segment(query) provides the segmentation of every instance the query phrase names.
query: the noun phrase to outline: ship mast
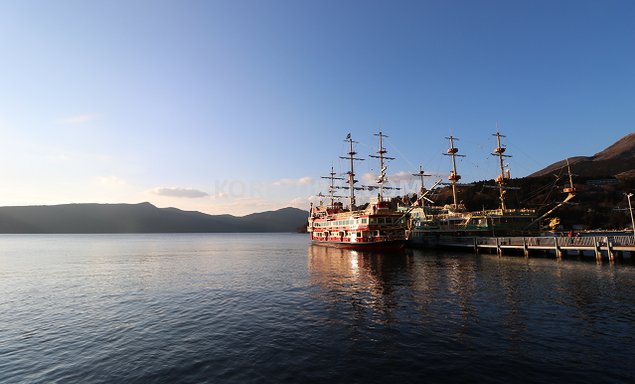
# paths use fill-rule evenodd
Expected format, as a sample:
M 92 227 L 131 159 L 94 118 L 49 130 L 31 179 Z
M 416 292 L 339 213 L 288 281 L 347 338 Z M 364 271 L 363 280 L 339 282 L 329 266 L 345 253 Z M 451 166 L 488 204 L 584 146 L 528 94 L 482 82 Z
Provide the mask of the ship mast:
M 418 173 L 414 173 L 411 175 L 415 176 L 419 176 L 421 185 L 420 190 L 420 195 L 419 199 L 421 200 L 422 207 L 423 205 L 423 200 L 424 200 L 423 196 L 426 191 L 424 183 L 424 177 L 432 176 L 430 174 L 426 174 L 423 169 L 421 165 L 419 167 L 419 171 Z
M 383 146 L 383 138 L 388 136 L 383 134 L 380 129 L 379 133 L 373 135 L 380 137 L 379 138 L 379 148 L 377 152 L 378 155 L 368 155 L 371 157 L 379 159 L 380 167 L 380 175 L 376 181 L 379 185 L 379 201 L 383 201 L 383 190 L 388 187 L 384 187 L 384 183 L 388 181 L 386 174 L 387 167 L 384 162 L 386 160 L 394 160 L 394 158 L 386 156 L 387 150 Z
M 424 205 L 425 205 L 425 201 L 427 198 L 425 197 L 426 191 L 424 181 L 424 177 L 432 176 L 430 174 L 426 174 L 423 169 L 421 165 L 419 165 L 419 171 L 416 173 L 411 174 L 414 176 L 419 176 L 421 185 L 420 189 L 420 193 L 418 199 L 419 202 L 420 200 L 420 205 L 422 209 L 422 214 L 424 218 L 426 217 Z
M 533 225 L 534 223 L 538 222 L 549 215 L 557 209 L 575 197 L 577 191 L 574 185 L 573 180 L 573 176 L 569 162 L 568 157 L 566 160 L 568 176 L 569 176 L 569 186 L 563 188 L 563 192 L 568 194 L 567 195 L 564 200 L 548 211 L 540 216 L 532 222 L 529 226 Z
M 353 143 L 355 143 L 352 138 L 350 132 L 346 137 L 345 141 L 349 143 L 349 149 L 348 156 L 339 156 L 343 159 L 348 159 L 350 162 L 350 169 L 347 173 L 348 176 L 349 192 L 350 209 L 351 213 L 354 209 L 355 203 L 355 197 L 354 193 L 355 189 L 356 189 L 354 185 L 358 180 L 355 180 L 354 165 L 354 160 L 361 161 L 365 159 L 355 158 L 356 153 L 353 148 Z
M 443 154 L 446 155 L 451 156 L 453 169 L 447 179 L 451 182 L 453 195 L 453 208 L 458 209 L 457 187 L 457 183 L 461 176 L 457 174 L 456 161 L 456 157 L 462 157 L 466 156 L 457 154 L 459 149 L 454 146 L 454 141 L 459 139 L 454 137 L 451 135 L 445 138 L 449 140 L 450 146 L 447 151 L 448 152 Z
M 506 192 L 505 189 L 505 180 L 509 177 L 505 173 L 504 157 L 512 157 L 509 155 L 505 155 L 504 153 L 506 149 L 505 146 L 501 145 L 501 137 L 507 137 L 501 134 L 500 134 L 497 126 L 497 132 L 492 136 L 496 136 L 497 140 L 497 146 L 492 154 L 493 156 L 497 156 L 499 159 L 500 175 L 496 178 L 496 182 L 499 188 L 499 193 L 500 205 L 502 212 L 506 209 L 504 196 Z
M 335 200 L 336 198 L 340 198 L 342 196 L 337 196 L 335 195 L 336 187 L 334 184 L 336 179 L 337 180 L 344 180 L 344 178 L 339 177 L 335 177 L 336 174 L 333 167 L 331 167 L 331 171 L 329 175 L 330 176 L 322 176 L 321 178 L 325 179 L 329 179 L 331 181 L 328 192 L 329 192 L 329 196 L 331 203 L 329 208 L 334 209 L 335 205 L 334 206 Z
M 573 178 L 574 175 L 572 173 L 568 157 L 566 160 L 568 174 L 569 180 L 569 185 L 570 186 L 563 188 L 563 192 L 575 195 L 576 191 L 576 188 L 574 187 Z

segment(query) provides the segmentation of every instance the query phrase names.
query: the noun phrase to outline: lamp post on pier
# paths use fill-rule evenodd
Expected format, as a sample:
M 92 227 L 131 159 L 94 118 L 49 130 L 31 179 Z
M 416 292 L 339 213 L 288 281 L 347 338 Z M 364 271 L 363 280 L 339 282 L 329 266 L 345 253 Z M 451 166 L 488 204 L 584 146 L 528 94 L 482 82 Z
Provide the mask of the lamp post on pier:
M 627 197 L 629 206 L 629 210 L 632 224 L 633 234 L 635 238 L 635 220 L 634 220 L 632 208 L 631 203 L 631 198 L 633 195 L 633 193 L 625 193 L 625 194 Z

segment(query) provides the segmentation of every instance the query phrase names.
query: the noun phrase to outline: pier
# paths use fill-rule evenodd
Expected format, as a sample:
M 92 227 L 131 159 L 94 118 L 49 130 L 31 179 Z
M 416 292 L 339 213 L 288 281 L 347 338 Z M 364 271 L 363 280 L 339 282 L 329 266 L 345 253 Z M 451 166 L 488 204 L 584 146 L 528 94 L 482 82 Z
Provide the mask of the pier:
M 625 253 L 632 257 L 635 252 L 635 236 L 592 236 L 570 237 L 440 237 L 438 245 L 443 248 L 447 248 L 472 250 L 477 253 L 484 251 L 500 254 L 509 253 L 520 253 L 526 257 L 532 254 L 554 255 L 559 259 L 564 256 L 575 255 L 579 256 L 592 255 L 600 262 L 605 258 L 611 261 L 615 261 L 616 257 L 623 257 Z

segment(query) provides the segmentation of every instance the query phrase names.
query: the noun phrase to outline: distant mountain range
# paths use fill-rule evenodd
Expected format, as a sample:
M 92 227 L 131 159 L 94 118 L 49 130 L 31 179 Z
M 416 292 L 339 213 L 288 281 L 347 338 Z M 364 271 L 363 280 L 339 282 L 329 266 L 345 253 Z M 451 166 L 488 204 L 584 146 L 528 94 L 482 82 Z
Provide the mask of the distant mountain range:
M 279 210 L 252 214 L 241 217 L 229 215 L 210 215 L 194 211 L 185 211 L 174 208 L 157 208 L 149 202 L 137 204 L 70 204 L 46 206 L 30 206 L 0 207 L 0 233 L 174 233 L 243 232 L 297 232 L 306 222 L 309 212 L 294 208 L 284 208 Z
M 288 208 L 238 217 L 230 215 L 210 215 L 194 211 L 185 211 L 174 208 L 157 208 L 149 202 L 137 204 L 72 204 L 45 206 L 0 207 L 0 233 L 177 233 L 246 232 L 296 232 L 305 228 L 308 212 L 294 208 Z M 575 198 L 578 206 L 564 207 L 558 213 L 564 220 L 568 214 L 572 223 L 583 222 L 594 228 L 608 222 L 614 229 L 623 226 L 625 215 L 611 209 L 624 201 L 623 192 L 635 189 L 635 133 L 631 133 L 594 156 L 580 156 L 568 158 L 581 196 Z M 519 206 L 550 202 L 551 193 L 536 184 L 541 180 L 552 180 L 551 174 L 562 174 L 562 170 L 566 165 L 566 160 L 561 160 L 525 178 L 510 180 L 519 190 L 515 195 Z M 483 181 L 471 187 L 463 187 L 462 200 L 469 209 L 494 208 L 498 203 L 497 196 L 483 187 Z M 619 185 L 590 186 L 578 184 L 585 180 L 609 178 L 620 179 Z M 440 188 L 435 199 L 439 204 L 447 203 L 451 197 L 448 188 Z
M 625 136 L 609 147 L 593 156 L 580 156 L 569 158 L 570 165 L 573 173 L 579 176 L 586 177 L 595 177 L 599 178 L 610 177 L 614 177 L 620 179 L 630 179 L 635 177 L 635 132 Z M 528 176 L 530 177 L 538 177 L 552 174 L 566 166 L 566 159 L 564 159 Z

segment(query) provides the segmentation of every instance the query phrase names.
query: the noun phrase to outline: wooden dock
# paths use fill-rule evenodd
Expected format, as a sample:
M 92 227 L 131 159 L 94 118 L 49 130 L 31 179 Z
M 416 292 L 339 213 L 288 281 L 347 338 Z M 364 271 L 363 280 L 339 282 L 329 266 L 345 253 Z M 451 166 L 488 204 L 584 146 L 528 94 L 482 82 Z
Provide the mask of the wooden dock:
M 557 259 L 569 255 L 579 255 L 590 254 L 595 256 L 596 260 L 601 261 L 606 258 L 610 261 L 614 261 L 616 257 L 621 257 L 626 253 L 632 257 L 635 253 L 635 236 L 592 236 L 570 237 L 440 237 L 439 246 L 445 248 L 452 248 L 471 249 L 478 253 L 484 250 L 502 255 L 507 251 L 511 253 L 520 253 L 527 257 L 534 252 L 548 255 L 554 254 Z

